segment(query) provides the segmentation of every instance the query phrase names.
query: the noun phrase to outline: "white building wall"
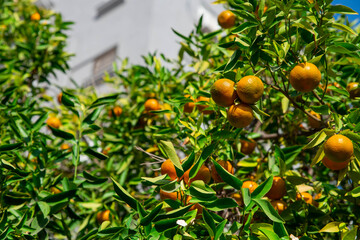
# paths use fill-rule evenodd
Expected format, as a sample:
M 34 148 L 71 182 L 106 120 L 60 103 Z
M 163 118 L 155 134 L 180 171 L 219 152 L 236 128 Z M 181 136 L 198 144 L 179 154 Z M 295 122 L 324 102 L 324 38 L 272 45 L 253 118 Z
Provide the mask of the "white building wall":
M 58 85 L 69 86 L 69 78 L 73 79 L 80 85 L 88 84 L 92 80 L 93 66 L 93 60 L 107 50 L 116 45 L 117 47 L 117 56 L 122 59 L 129 57 L 130 62 L 135 64 L 142 63 L 141 55 L 145 55 L 149 52 L 155 52 L 164 53 L 166 57 L 175 58 L 178 52 L 180 39 L 172 32 L 171 28 L 187 36 L 194 27 L 201 15 L 204 15 L 203 23 L 208 29 L 215 30 L 219 28 L 217 24 L 217 16 L 223 9 L 223 5 L 213 5 L 211 0 L 124 0 L 123 3 L 117 6 L 99 18 L 97 16 L 97 8 L 109 0 L 43 0 L 51 3 L 50 6 L 56 11 L 62 13 L 64 21 L 75 21 L 72 30 L 68 32 L 69 36 L 67 51 L 75 54 L 70 63 L 71 69 L 67 75 L 59 75 Z

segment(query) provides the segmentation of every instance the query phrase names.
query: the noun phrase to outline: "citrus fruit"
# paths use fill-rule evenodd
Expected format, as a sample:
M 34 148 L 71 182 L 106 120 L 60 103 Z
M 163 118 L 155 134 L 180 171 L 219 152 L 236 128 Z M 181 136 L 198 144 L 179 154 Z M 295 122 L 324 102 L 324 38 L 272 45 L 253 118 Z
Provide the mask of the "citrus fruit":
M 210 182 L 211 178 L 211 176 L 209 168 L 204 165 L 202 165 L 199 170 L 195 177 L 190 180 L 190 183 L 189 180 L 189 176 L 191 168 L 184 173 L 183 177 L 184 181 L 186 184 L 190 184 L 194 181 L 197 180 L 201 180 L 205 182 L 207 185 Z
M 232 174 L 234 173 L 234 169 L 230 161 L 227 161 L 221 160 L 216 162 L 219 164 L 226 170 L 230 173 Z M 211 170 L 211 175 L 213 179 L 216 183 L 223 182 L 222 178 L 220 176 L 217 172 L 214 165 L 212 165 Z
M 50 190 L 51 193 L 54 194 L 58 194 L 62 192 L 62 191 L 55 187 L 51 187 Z
M 264 89 L 264 86 L 262 82 L 258 77 L 250 75 L 251 76 L 246 76 L 241 79 L 240 80 L 237 84 L 236 87 L 236 91 L 241 101 L 248 104 L 253 104 L 259 100 L 262 97 Z
M 321 74 L 319 70 L 314 64 L 306 62 L 307 63 L 301 63 L 297 65 L 291 70 L 289 80 L 294 89 L 301 92 L 309 92 L 315 89 L 319 84 L 321 80 Z
M 67 143 L 63 143 L 60 147 L 61 150 L 64 150 L 71 149 L 71 148 Z
M 324 145 L 324 148 L 325 156 L 331 160 L 335 162 L 344 162 L 350 159 L 353 154 L 353 145 L 351 140 L 345 136 L 344 136 L 340 134 L 336 134 L 338 135 L 334 135 L 327 140 Z
M 276 200 L 277 200 L 283 197 L 286 193 L 286 188 L 285 181 L 280 177 L 277 176 L 273 177 L 273 183 L 271 188 L 267 194 L 266 195 L 269 199 Z
M 161 200 L 170 199 L 176 201 L 176 200 L 181 198 L 181 196 L 180 192 L 176 191 L 178 192 L 169 192 L 163 191 L 161 188 L 160 190 L 160 198 Z
M 231 195 L 234 200 L 235 198 L 235 200 L 239 206 L 242 206 L 243 205 L 243 201 L 242 196 L 240 192 L 235 192 L 237 193 L 234 193 Z
M 297 201 L 302 200 L 304 200 L 306 203 L 311 204 L 312 204 L 313 200 L 312 196 L 308 193 L 307 192 L 303 192 L 301 193 L 297 193 L 296 198 Z
M 347 167 L 349 162 L 350 162 L 350 159 L 346 160 L 348 161 L 340 162 L 336 162 L 331 160 L 325 156 L 322 160 L 322 162 L 324 165 L 326 167 L 332 170 L 339 170 L 343 169 Z
M 252 109 L 249 105 L 242 103 L 239 104 L 230 106 L 230 107 L 227 112 L 227 118 L 230 124 L 234 127 L 239 128 L 243 128 L 251 124 L 253 117 Z
M 169 175 L 167 176 L 169 176 L 171 180 L 175 180 L 177 177 L 176 170 L 174 165 L 170 159 L 168 159 L 162 163 L 161 168 L 161 173 L 162 175 L 167 174 Z
M 250 155 L 255 149 L 257 144 L 256 143 L 254 140 L 246 141 L 248 140 L 240 140 L 241 144 L 241 151 L 243 154 Z
M 211 110 L 203 110 L 209 107 L 209 105 L 201 104 L 197 104 L 197 109 L 205 115 L 207 115 L 213 113 L 213 111 Z M 206 97 L 200 96 L 197 98 L 197 102 L 209 102 L 210 100 L 211 99 Z
M 310 114 L 314 116 L 317 119 L 319 119 L 319 121 L 317 121 L 312 118 L 308 116 L 307 117 L 309 125 L 311 128 L 315 128 L 316 129 L 321 127 L 322 125 L 321 121 L 321 117 L 320 114 L 317 113 L 313 111 L 310 111 Z
M 154 99 L 148 99 L 147 101 L 146 99 L 145 105 L 144 103 L 145 109 L 146 112 L 155 110 L 159 110 L 161 109 L 161 105 L 159 104 L 158 100 Z
M 236 21 L 236 16 L 230 10 L 226 10 L 222 12 L 218 15 L 218 23 L 222 28 L 226 29 L 230 28 L 234 26 Z
M 184 112 L 189 113 L 193 112 L 193 110 L 195 106 L 194 98 L 192 97 L 188 94 L 183 97 L 189 98 L 194 102 L 189 102 L 185 103 L 184 108 Z
M 234 101 L 237 97 L 236 91 L 234 89 L 235 83 L 232 81 L 228 79 L 218 79 L 212 86 L 210 91 L 211 95 L 212 98 L 217 105 L 225 107 L 228 107 L 234 104 Z
M 109 221 L 110 217 L 109 219 L 110 215 L 110 210 L 106 210 L 104 211 L 98 212 L 96 216 L 96 219 L 99 224 L 103 223 L 105 221 Z
M 110 109 L 108 113 L 109 117 L 112 117 L 113 116 L 113 112 L 117 118 L 118 117 L 122 114 L 123 109 L 122 111 L 122 108 L 120 106 L 116 106 L 112 109 Z
M 58 129 L 61 125 L 61 121 L 56 117 L 49 117 L 46 122 L 47 125 L 53 128 L 54 128 Z
M 357 97 L 360 97 L 360 88 L 359 83 L 355 82 L 352 82 L 347 85 L 346 89 L 349 93 L 350 94 L 350 98 L 353 99 Z
M 243 188 L 248 188 L 251 194 L 258 186 L 258 184 L 256 182 L 252 181 L 244 181 L 242 187 Z
M 281 214 L 287 207 L 286 201 L 285 203 L 283 200 L 273 200 L 275 201 L 271 201 L 271 204 L 278 213 Z
M 41 18 L 40 14 L 37 12 L 35 13 L 33 13 L 30 18 L 31 18 L 32 21 L 39 21 Z
M 62 102 L 62 98 L 63 94 L 64 93 L 60 92 L 57 97 L 58 103 L 61 104 Z

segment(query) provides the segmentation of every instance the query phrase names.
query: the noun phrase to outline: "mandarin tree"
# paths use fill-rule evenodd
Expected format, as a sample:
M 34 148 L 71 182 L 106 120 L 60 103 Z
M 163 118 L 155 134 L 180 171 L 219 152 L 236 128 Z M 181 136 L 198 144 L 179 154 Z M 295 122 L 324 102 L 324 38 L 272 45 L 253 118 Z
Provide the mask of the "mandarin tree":
M 355 14 L 353 10 L 345 6 L 331 4 L 331 0 L 231 0 L 214 2 L 225 6 L 218 18 L 219 29 L 208 33 L 201 17 L 189 35 L 173 30 L 180 40 L 178 59 L 169 59 L 162 54 L 144 54 L 142 64 L 132 65 L 125 59 L 119 64 L 115 64 L 114 75 L 105 74 L 104 81 L 114 93 L 99 97 L 93 87 L 81 88 L 75 84 L 59 90 L 53 99 L 45 93 L 52 84 L 47 80 L 59 70 L 66 71 L 70 54 L 65 53 L 67 24 L 59 15 L 26 1 L 4 1 L 0 3 L 4 13 L 0 19 L 1 69 L 0 74 L 2 121 L 0 188 L 0 235 L 2 239 L 293 239 L 358 239 L 360 159 L 360 104 L 358 95 L 359 63 L 359 27 L 347 21 L 344 15 L 334 18 L 334 14 Z

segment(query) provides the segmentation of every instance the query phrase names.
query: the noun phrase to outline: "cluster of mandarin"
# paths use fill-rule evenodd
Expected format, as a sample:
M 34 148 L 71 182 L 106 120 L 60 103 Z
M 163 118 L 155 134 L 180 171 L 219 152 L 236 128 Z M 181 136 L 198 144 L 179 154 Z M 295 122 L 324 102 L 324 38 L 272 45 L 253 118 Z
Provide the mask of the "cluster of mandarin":
M 184 173 L 183 176 L 179 177 L 177 175 L 175 167 L 169 158 L 161 164 L 161 174 L 163 175 L 167 174 L 171 180 L 183 181 L 186 186 L 190 186 L 193 181 L 200 180 L 207 184 L 209 184 L 213 179 L 213 183 L 220 183 L 224 182 L 212 164 L 210 169 L 203 164 L 194 178 L 189 179 L 191 168 Z M 275 175 L 271 188 L 266 195 L 266 196 L 270 201 L 272 205 L 280 214 L 287 208 L 287 203 L 282 199 L 286 194 L 286 184 L 283 178 Z M 160 196 L 161 200 L 170 199 L 175 201 L 179 201 L 185 205 L 191 205 L 191 196 L 186 195 L 183 190 L 178 190 L 174 192 L 171 192 L 160 190 Z M 296 201 L 304 200 L 306 203 L 318 206 L 318 202 L 314 200 L 320 199 L 321 194 L 317 194 L 314 199 L 311 194 L 307 192 L 298 192 L 296 196 Z M 248 188 L 251 195 L 258 186 L 258 185 L 255 181 L 249 180 L 243 182 L 242 188 Z M 221 160 L 217 162 L 227 171 L 232 174 L 234 174 L 234 168 L 230 161 Z M 239 207 L 243 207 L 244 205 L 241 191 L 233 192 L 230 196 L 238 203 Z M 189 210 L 189 211 L 197 209 L 197 216 L 198 218 L 202 215 L 203 208 L 199 203 L 195 203 Z M 167 208 L 166 210 L 171 210 L 171 208 Z

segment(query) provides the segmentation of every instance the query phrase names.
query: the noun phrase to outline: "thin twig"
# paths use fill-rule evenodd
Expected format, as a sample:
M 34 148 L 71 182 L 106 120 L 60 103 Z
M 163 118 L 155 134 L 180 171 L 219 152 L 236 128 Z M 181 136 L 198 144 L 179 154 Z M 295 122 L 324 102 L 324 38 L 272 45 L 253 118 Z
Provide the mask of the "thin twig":
M 146 151 L 140 147 L 139 146 L 135 146 L 136 149 L 146 154 L 151 157 L 151 158 L 156 160 L 157 162 L 152 163 L 152 164 L 164 162 L 166 159 L 150 153 Z
M 294 101 L 288 94 L 288 93 L 283 90 L 282 89 L 272 85 L 271 87 L 276 90 L 279 91 L 285 95 L 294 106 L 295 107 L 302 111 L 304 113 L 309 117 L 315 120 L 315 121 L 319 121 L 320 120 L 317 118 L 316 117 L 305 110 L 304 107 L 301 106 Z M 320 121 L 322 124 L 322 125 L 326 126 L 326 124 L 322 121 Z

